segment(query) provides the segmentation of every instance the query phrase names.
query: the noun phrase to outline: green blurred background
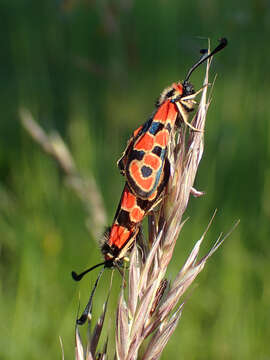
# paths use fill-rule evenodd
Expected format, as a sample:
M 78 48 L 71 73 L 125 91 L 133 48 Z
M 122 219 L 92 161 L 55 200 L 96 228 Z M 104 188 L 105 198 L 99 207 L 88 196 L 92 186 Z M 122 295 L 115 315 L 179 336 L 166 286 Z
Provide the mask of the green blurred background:
M 68 0 L 0 0 L 0 106 L 1 110 L 0 133 L 0 290 L 0 359 L 60 358 L 61 352 L 58 336 L 62 337 L 66 359 L 74 358 L 74 326 L 80 294 L 83 305 L 97 274 L 92 274 L 79 284 L 73 282 L 69 274 L 72 269 L 81 270 L 100 261 L 101 256 L 95 239 L 90 237 L 85 224 L 86 215 L 83 206 L 71 190 L 64 186 L 63 178 L 54 161 L 42 152 L 20 125 L 18 113 L 20 107 L 28 108 L 40 124 L 48 131 L 56 129 L 67 143 L 82 174 L 93 174 L 102 193 L 110 223 L 119 200 L 124 181 L 116 167 L 116 163 L 132 131 L 147 119 L 161 90 L 172 82 L 183 79 L 188 69 L 198 58 L 199 49 L 207 47 L 207 37 L 211 38 L 213 48 L 221 36 L 229 38 L 229 47 L 215 57 L 211 71 L 211 79 L 218 73 L 207 123 L 205 154 L 196 180 L 196 187 L 207 192 L 201 199 L 191 199 L 187 213 L 190 218 L 178 243 L 168 276 L 172 279 L 196 241 L 204 230 L 215 208 L 218 213 L 206 239 L 202 255 L 211 247 L 220 232 L 227 232 L 238 218 L 241 224 L 210 261 L 198 280 L 185 307 L 179 326 L 166 348 L 161 359 L 270 359 L 270 329 L 269 242 L 270 190 L 269 67 L 270 3 L 265 0 L 219 2 L 212 0 L 186 2 L 173 0 L 120 0 L 116 1 Z M 98 316 L 107 291 L 103 284 L 96 294 L 95 312 Z M 200 88 L 204 72 L 203 66 L 191 77 L 196 89 Z M 112 305 L 119 290 L 119 281 L 115 275 Z M 111 275 L 108 270 L 103 280 L 105 285 Z M 113 320 L 108 327 L 113 329 Z

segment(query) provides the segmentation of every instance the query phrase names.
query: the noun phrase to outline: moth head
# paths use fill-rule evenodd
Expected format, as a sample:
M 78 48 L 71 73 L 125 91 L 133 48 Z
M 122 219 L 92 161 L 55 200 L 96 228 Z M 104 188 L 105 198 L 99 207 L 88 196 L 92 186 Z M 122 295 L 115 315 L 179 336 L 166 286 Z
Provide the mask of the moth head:
M 182 95 L 183 97 L 191 95 L 195 93 L 194 87 L 191 83 L 183 81 L 185 82 L 182 83 L 183 91 L 183 95 Z
M 172 84 L 171 86 L 164 89 L 156 103 L 157 107 L 167 100 L 168 100 L 174 103 L 178 102 L 184 104 L 184 108 L 186 108 L 186 111 L 191 111 L 194 107 L 196 102 L 193 100 L 199 92 L 195 93 L 193 85 L 189 81 L 190 77 L 194 70 L 208 59 L 221 50 L 227 46 L 227 38 L 221 38 L 218 46 L 210 53 L 208 53 L 208 50 L 201 50 L 202 57 L 190 68 L 185 79 L 182 83 L 180 82 Z

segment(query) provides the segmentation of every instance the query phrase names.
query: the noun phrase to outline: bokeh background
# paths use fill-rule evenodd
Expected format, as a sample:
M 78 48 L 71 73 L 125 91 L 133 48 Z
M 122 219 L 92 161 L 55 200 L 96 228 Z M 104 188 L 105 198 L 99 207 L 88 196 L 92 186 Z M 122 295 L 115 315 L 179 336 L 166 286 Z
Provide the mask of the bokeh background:
M 29 109 L 38 123 L 48 131 L 55 130 L 61 134 L 71 151 L 82 174 L 94 176 L 104 199 L 109 225 L 115 212 L 123 185 L 123 180 L 116 167 L 116 163 L 132 131 L 147 119 L 161 90 L 172 82 L 184 78 L 189 68 L 198 58 L 199 49 L 207 47 L 207 37 L 216 47 L 218 37 L 227 36 L 230 45 L 214 59 L 210 78 L 217 74 L 212 103 L 208 113 L 205 152 L 196 181 L 196 187 L 207 192 L 203 198 L 191 199 L 187 212 L 188 221 L 179 240 L 168 275 L 171 280 L 204 230 L 215 208 L 219 210 L 206 239 L 202 254 L 208 250 L 221 232 L 227 232 L 238 218 L 241 224 L 209 262 L 190 294 L 177 330 L 165 350 L 162 359 L 270 359 L 270 287 L 269 283 L 270 261 L 270 165 L 269 93 L 270 89 L 269 65 L 270 5 L 266 0 L 225 1 L 133 0 L 46 0 L 2 0 L 0 4 L 0 220 L 0 359 L 61 358 L 60 335 L 63 342 L 66 360 L 74 357 L 74 327 L 80 295 L 81 303 L 85 304 L 96 274 L 92 274 L 79 284 L 73 282 L 69 274 L 72 269 L 81 270 L 100 261 L 101 257 L 96 240 L 90 236 L 85 224 L 86 214 L 81 202 L 65 184 L 56 163 L 35 144 L 20 124 L 18 112 L 21 107 Z M 108 270 L 97 293 L 93 311 L 97 317 L 107 294 Z M 197 89 L 201 86 L 204 70 L 203 66 L 192 75 L 192 81 Z M 115 276 L 111 304 L 113 308 L 120 288 L 119 276 Z M 113 341 L 113 319 L 108 324 L 108 331 Z

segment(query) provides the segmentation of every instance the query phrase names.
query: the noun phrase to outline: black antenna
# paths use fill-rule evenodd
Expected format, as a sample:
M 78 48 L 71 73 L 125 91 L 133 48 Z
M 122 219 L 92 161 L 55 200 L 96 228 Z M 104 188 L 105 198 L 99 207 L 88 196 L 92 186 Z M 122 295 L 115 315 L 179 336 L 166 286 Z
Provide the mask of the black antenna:
M 189 71 L 184 82 L 185 83 L 187 83 L 191 75 L 195 69 L 209 58 L 213 56 L 216 53 L 220 51 L 227 46 L 228 42 L 226 38 L 222 38 L 218 41 L 220 42 L 218 46 L 209 54 L 207 54 L 206 55 L 205 50 L 201 51 L 203 54 L 203 55 L 199 61 L 195 64 L 192 67 Z
M 105 265 L 104 268 L 105 268 L 107 264 L 108 266 L 108 261 L 104 261 L 104 262 L 98 264 L 86 270 L 79 274 L 78 274 L 74 271 L 72 271 L 71 276 L 72 274 L 72 278 L 76 281 L 80 281 L 83 277 L 86 274 L 91 271 L 100 266 Z
M 79 325 L 83 325 L 88 318 L 90 317 L 92 309 L 93 301 L 93 297 L 95 292 L 100 278 L 103 273 L 105 268 L 103 268 L 100 272 L 95 283 L 94 287 L 92 291 L 88 302 L 80 318 L 76 320 L 76 324 Z

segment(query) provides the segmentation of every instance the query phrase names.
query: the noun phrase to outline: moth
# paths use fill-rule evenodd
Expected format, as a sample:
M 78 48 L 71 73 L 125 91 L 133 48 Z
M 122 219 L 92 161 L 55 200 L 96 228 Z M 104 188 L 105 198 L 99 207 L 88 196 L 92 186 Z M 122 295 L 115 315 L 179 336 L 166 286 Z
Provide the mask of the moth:
M 170 175 L 164 176 L 164 167 L 169 168 L 168 159 L 168 146 L 171 132 L 175 127 L 176 123 L 183 122 L 193 130 L 199 131 L 188 122 L 189 113 L 194 110 L 196 103 L 195 98 L 201 92 L 203 88 L 195 93 L 193 85 L 189 81 L 190 76 L 197 67 L 227 45 L 227 40 L 222 38 L 219 45 L 209 54 L 203 56 L 189 71 L 184 81 L 175 83 L 163 90 L 156 104 L 157 108 L 153 114 L 147 122 L 136 130 L 129 141 L 123 155 L 117 163 L 121 173 L 125 176 L 130 188 L 135 195 L 142 199 L 150 199 L 153 195 L 155 198 L 157 188 L 161 186 L 165 189 Z

